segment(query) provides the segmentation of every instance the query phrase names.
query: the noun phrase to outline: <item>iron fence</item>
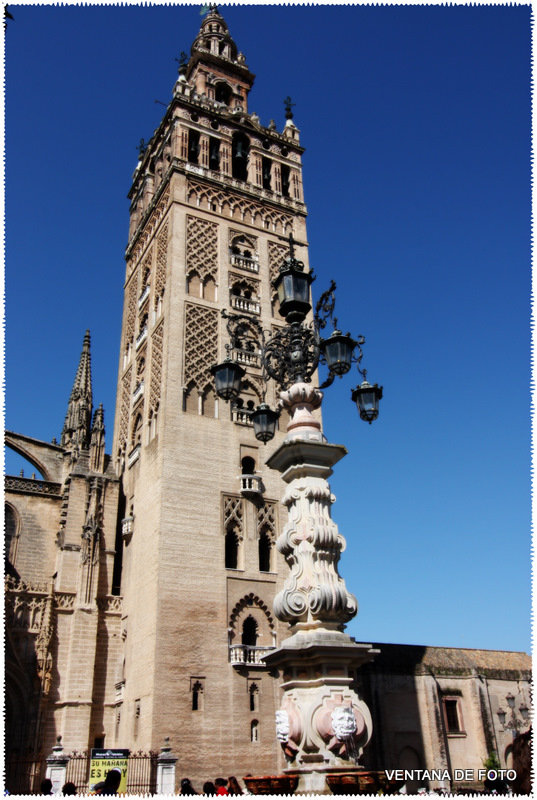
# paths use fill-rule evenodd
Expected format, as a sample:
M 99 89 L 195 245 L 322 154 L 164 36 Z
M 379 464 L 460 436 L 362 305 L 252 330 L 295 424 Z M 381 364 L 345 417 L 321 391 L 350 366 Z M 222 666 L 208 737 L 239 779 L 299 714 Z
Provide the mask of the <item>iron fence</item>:
M 155 794 L 157 786 L 157 767 L 158 753 L 152 751 L 145 753 L 140 752 L 129 755 L 127 779 L 127 794 Z
M 69 756 L 69 760 L 66 771 L 66 782 L 71 782 L 75 784 L 78 792 L 83 793 L 88 791 L 89 771 L 90 757 L 86 751 L 73 751 Z

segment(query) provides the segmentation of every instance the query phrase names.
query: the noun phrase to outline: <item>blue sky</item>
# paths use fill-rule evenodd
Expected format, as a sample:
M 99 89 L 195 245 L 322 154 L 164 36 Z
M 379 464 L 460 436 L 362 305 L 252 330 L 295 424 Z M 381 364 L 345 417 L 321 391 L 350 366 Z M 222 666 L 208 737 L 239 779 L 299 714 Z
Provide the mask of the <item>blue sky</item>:
M 350 450 L 330 481 L 337 499 L 332 514 L 348 544 L 339 568 L 361 609 L 347 630 L 359 640 L 529 651 L 530 645 L 530 293 L 531 287 L 530 178 L 531 117 L 530 6 L 283 6 L 218 6 L 256 81 L 248 104 L 266 126 L 272 118 L 281 131 L 285 122 L 283 99 L 290 94 L 304 147 L 304 180 L 314 295 L 318 296 L 334 277 L 338 285 L 336 314 L 343 329 L 366 336 L 364 363 L 370 380 L 385 386 L 379 420 L 370 426 L 360 421 L 349 396 L 359 374 L 347 376 L 327 390 L 324 405 L 324 434 Z M 171 96 L 180 52 L 188 51 L 201 23 L 200 6 L 37 6 L 9 4 L 13 17 L 6 34 L 6 357 L 6 428 L 48 441 L 59 438 L 86 328 L 91 329 L 94 403 L 104 403 L 108 452 L 111 448 L 119 349 L 129 189 L 140 139 L 149 140 Z M 16 457 L 6 454 L 6 472 L 18 474 L 21 467 Z

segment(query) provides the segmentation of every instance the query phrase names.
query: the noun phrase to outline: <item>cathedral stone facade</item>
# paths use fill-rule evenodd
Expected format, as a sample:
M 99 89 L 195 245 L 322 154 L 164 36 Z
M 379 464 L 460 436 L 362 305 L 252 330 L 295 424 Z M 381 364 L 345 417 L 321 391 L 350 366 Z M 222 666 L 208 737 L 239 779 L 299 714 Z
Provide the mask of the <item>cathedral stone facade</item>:
M 285 438 L 286 421 L 283 414 L 275 438 L 265 447 L 256 440 L 249 413 L 265 398 L 256 327 L 247 328 L 229 355 L 247 370 L 240 397 L 230 406 L 217 398 L 210 368 L 226 356 L 226 314 L 247 313 L 271 333 L 281 325 L 272 283 L 289 251 L 288 239 L 307 242 L 299 133 L 288 106 L 285 128 L 263 127 L 247 105 L 254 79 L 217 9 L 209 10 L 188 56 L 183 58 L 167 111 L 149 143 L 142 146 L 132 183 L 116 413 L 111 457 L 105 454 L 103 409 L 93 410 L 89 331 L 85 337 L 60 443 L 49 444 L 10 431 L 6 443 L 34 464 L 44 478 L 6 477 L 6 748 L 11 759 L 47 755 L 60 735 L 65 752 L 101 747 L 159 751 L 167 738 L 177 759 L 177 779 L 187 774 L 197 787 L 219 775 L 278 774 L 287 763 L 275 735 L 274 717 L 280 701 L 278 671 L 266 668 L 263 658 L 285 639 L 285 627 L 273 614 L 273 598 L 282 588 L 288 567 L 274 545 L 286 519 L 281 477 L 264 464 Z M 434 768 L 439 758 L 465 761 L 446 736 L 457 709 L 464 705 L 466 743 L 472 742 L 472 765 L 495 750 L 504 764 L 508 754 L 493 703 L 485 714 L 477 682 L 502 656 L 501 687 L 528 704 L 529 658 L 523 654 L 482 654 L 479 665 L 446 665 L 441 677 L 447 689 L 432 690 L 432 672 L 402 647 L 378 645 L 381 655 L 355 679 L 373 711 L 374 733 L 365 763 L 379 769 L 417 764 Z M 269 385 L 266 399 L 274 408 L 277 399 Z M 307 248 L 299 252 L 307 267 Z

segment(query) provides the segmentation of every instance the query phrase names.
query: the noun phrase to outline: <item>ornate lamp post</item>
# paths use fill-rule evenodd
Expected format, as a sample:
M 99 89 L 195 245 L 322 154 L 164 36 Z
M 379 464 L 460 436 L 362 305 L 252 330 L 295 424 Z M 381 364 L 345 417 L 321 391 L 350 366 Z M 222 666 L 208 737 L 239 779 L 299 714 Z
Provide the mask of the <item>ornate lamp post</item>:
M 291 569 L 284 586 L 273 601 L 276 617 L 289 624 L 289 636 L 280 647 L 264 658 L 268 667 L 281 669 L 283 698 L 277 717 L 277 735 L 288 763 L 287 772 L 299 775 L 298 793 L 326 791 L 326 774 L 359 768 L 359 759 L 372 734 L 371 714 L 352 686 L 356 668 L 375 657 L 371 645 L 357 643 L 344 632 L 345 624 L 358 612 L 356 599 L 346 588 L 337 566 L 346 542 L 331 518 L 331 506 L 335 499 L 327 481 L 334 465 L 347 453 L 345 446 L 327 443 L 312 412 L 321 406 L 324 388 L 349 371 L 355 362 L 363 381 L 352 392 L 352 400 L 357 403 L 361 418 L 370 423 L 376 418 L 383 388 L 366 382 L 366 371 L 361 369 L 363 335 L 355 339 L 339 330 L 333 314 L 335 303 L 335 283 L 320 296 L 312 320 L 305 321 L 311 309 L 310 287 L 314 277 L 294 255 L 295 240 L 290 236 L 290 256 L 282 265 L 274 284 L 286 325 L 273 335 L 266 335 L 256 318 L 246 315 L 229 315 L 224 311 L 231 343 L 227 345 L 228 359 L 212 368 L 218 394 L 226 400 L 237 396 L 240 390 L 233 381 L 242 369 L 237 363 L 235 375 L 230 375 L 232 351 L 260 349 L 265 387 L 268 379 L 274 380 L 280 390 L 279 409 L 285 408 L 290 416 L 285 440 L 266 462 L 268 466 L 279 471 L 288 487 L 281 502 L 289 509 L 288 523 L 276 544 Z M 256 438 L 264 442 L 272 440 L 280 411 L 269 408 L 264 399 L 252 415 Z M 316 389 L 311 382 L 320 362 L 328 367 L 328 378 Z M 330 319 L 334 329 L 328 339 L 320 336 Z
M 523 702 L 519 707 L 521 718 L 516 715 L 515 706 L 515 697 L 510 693 L 508 693 L 505 698 L 511 713 L 511 718 L 506 722 L 507 712 L 500 707 L 497 712 L 500 723 L 505 731 L 510 730 L 512 735 L 514 739 L 520 731 L 528 725 L 530 714 L 530 709 Z

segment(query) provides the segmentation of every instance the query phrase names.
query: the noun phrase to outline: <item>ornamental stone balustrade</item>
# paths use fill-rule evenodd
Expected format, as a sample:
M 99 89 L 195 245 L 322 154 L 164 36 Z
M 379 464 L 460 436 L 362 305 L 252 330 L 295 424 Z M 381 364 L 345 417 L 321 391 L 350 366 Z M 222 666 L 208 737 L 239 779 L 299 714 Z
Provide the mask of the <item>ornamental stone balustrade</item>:
M 244 474 L 240 476 L 241 489 L 240 490 L 242 494 L 247 495 L 255 494 L 260 495 L 262 494 L 262 481 L 261 476 L 253 474 L 249 475 Z
M 230 254 L 230 264 L 234 267 L 238 267 L 245 270 L 255 273 L 259 273 L 259 264 L 257 258 L 250 258 L 243 256 L 235 254 Z
M 234 295 L 231 295 L 231 304 L 234 309 L 243 312 L 253 313 L 256 314 L 260 314 L 260 305 L 258 301 L 249 299 Z
M 264 657 L 275 649 L 274 647 L 263 647 L 243 645 L 230 645 L 230 663 L 233 665 L 243 665 L 265 667 Z

